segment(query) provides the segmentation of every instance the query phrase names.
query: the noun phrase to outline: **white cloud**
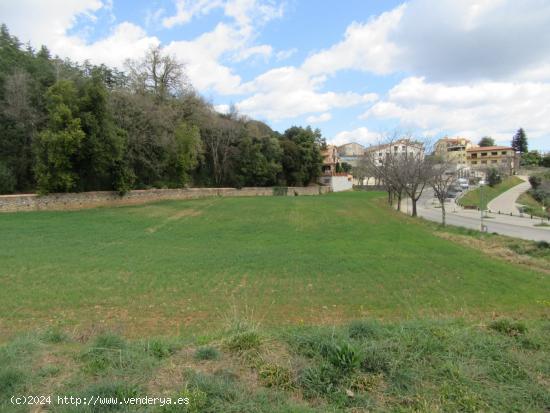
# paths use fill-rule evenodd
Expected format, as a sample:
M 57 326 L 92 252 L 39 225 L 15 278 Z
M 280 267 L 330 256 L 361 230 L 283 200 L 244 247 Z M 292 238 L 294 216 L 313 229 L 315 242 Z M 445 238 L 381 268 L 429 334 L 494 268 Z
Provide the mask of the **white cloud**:
M 167 45 L 165 49 L 169 54 L 174 54 L 186 64 L 186 72 L 193 85 L 200 91 L 214 90 L 221 94 L 231 94 L 238 93 L 241 85 L 241 78 L 228 67 L 220 63 L 220 59 L 227 53 L 231 52 L 235 53 L 244 47 L 246 41 L 236 29 L 224 23 L 219 23 L 213 31 L 205 33 L 195 39 L 188 41 L 174 41 Z
M 270 70 L 250 82 L 243 84 L 241 88 L 242 92 L 252 93 L 253 95 L 236 104 L 240 111 L 249 115 L 264 118 L 275 121 L 292 118 L 311 113 L 326 112 L 333 108 L 342 108 L 375 101 L 378 95 L 371 93 L 362 95 L 352 92 L 339 93 L 331 92 L 325 92 L 319 91 L 326 80 L 325 76 L 312 76 L 300 69 L 290 66 Z
M 342 131 L 337 134 L 331 139 L 327 140 L 329 144 L 337 145 L 338 146 L 346 143 L 355 142 L 367 146 L 378 143 L 382 138 L 380 133 L 375 132 L 371 131 L 366 127 L 360 127 L 350 131 Z
M 312 55 L 303 64 L 303 69 L 312 74 L 331 73 L 344 69 L 354 69 L 373 72 L 379 74 L 389 73 L 394 70 L 394 61 L 398 53 L 398 47 L 389 40 L 390 33 L 396 28 L 406 9 L 406 5 L 402 5 L 391 11 L 386 12 L 364 24 L 354 22 L 347 28 L 344 40 L 328 49 Z
M 525 127 L 531 139 L 536 139 L 547 135 L 550 128 L 550 102 L 548 98 L 550 91 L 550 83 L 530 82 L 479 81 L 460 85 L 451 85 L 444 83 L 430 83 L 423 78 L 411 77 L 403 80 L 389 91 L 387 99 L 378 102 L 362 115 L 362 119 L 397 119 L 402 126 L 426 130 L 450 132 L 475 138 L 488 135 L 507 143 L 515 131 L 520 127 Z
M 183 24 L 190 22 L 195 15 L 206 15 L 214 9 L 223 6 L 223 1 L 219 0 L 175 0 L 176 10 L 176 14 L 172 16 L 163 19 L 163 24 L 165 27 L 170 28 L 176 25 Z
M 76 0 L 68 2 L 61 0 L 38 1 L 34 0 L 20 0 L 16 2 L 6 1 L 0 2 L 0 14 L 2 21 L 8 25 L 11 33 L 16 35 L 24 42 L 29 41 L 36 47 L 45 44 L 49 46 L 59 40 L 76 22 L 78 16 L 83 16 L 93 21 L 95 13 L 105 5 L 99 0 Z
M 297 48 L 291 48 L 293 49 L 282 50 L 276 53 L 276 60 L 279 61 L 285 60 L 293 56 L 298 50 Z
M 480 79 L 510 79 L 537 73 L 539 77 L 549 78 L 548 72 L 540 70 L 541 65 L 550 66 L 550 2 L 541 0 L 524 0 L 520 2 L 513 0 L 412 0 L 363 23 L 354 22 L 348 26 L 343 40 L 327 49 L 311 55 L 304 63 L 304 69 L 313 74 L 330 73 L 345 69 L 353 69 L 382 74 L 403 72 L 423 76 L 433 80 L 458 81 Z
M 148 37 L 144 30 L 140 27 L 128 22 L 123 22 L 115 27 L 109 36 L 91 44 L 87 44 L 80 38 L 75 36 L 69 37 L 61 37 L 52 47 L 53 50 L 63 56 L 68 56 L 77 61 L 90 60 L 92 63 L 99 64 L 103 63 L 109 66 L 113 66 L 122 67 L 125 60 L 129 58 L 133 58 L 144 55 L 146 51 L 150 46 L 160 44 L 159 40 L 155 37 Z
M 332 119 L 332 115 L 328 111 L 317 116 L 313 115 L 306 118 L 306 122 L 311 123 L 320 123 L 328 121 Z
M 272 54 L 273 50 L 272 46 L 268 45 L 257 45 L 259 46 L 254 46 L 240 50 L 234 57 L 233 59 L 235 62 L 239 62 L 250 59 L 251 57 L 255 57 L 262 58 L 266 61 Z
M 176 14 L 163 19 L 163 25 L 168 28 L 178 25 L 190 22 L 195 16 L 206 15 L 216 9 L 223 9 L 225 15 L 233 19 L 238 26 L 242 28 L 250 28 L 282 16 L 284 8 L 284 4 L 276 5 L 271 1 L 261 0 L 175 0 L 176 10 Z
M 12 33 L 16 35 L 23 41 L 30 41 L 33 46 L 38 47 L 44 44 L 55 54 L 78 61 L 88 60 L 97 64 L 103 63 L 113 66 L 121 67 L 125 59 L 142 55 L 149 46 L 159 44 L 159 40 L 155 37 L 149 37 L 141 27 L 129 22 L 123 22 L 114 26 L 107 36 L 93 43 L 86 42 L 80 34 L 68 35 L 69 30 L 73 28 L 78 19 L 83 17 L 91 22 L 96 20 L 96 13 L 102 9 L 109 13 L 109 20 L 113 22 L 112 3 L 108 1 L 102 2 L 98 0 L 77 0 L 71 1 L 53 0 L 49 1 L 23 0 L 17 2 L 16 6 L 7 2 L 0 2 L 0 14 Z M 86 33 L 85 29 L 79 34 Z

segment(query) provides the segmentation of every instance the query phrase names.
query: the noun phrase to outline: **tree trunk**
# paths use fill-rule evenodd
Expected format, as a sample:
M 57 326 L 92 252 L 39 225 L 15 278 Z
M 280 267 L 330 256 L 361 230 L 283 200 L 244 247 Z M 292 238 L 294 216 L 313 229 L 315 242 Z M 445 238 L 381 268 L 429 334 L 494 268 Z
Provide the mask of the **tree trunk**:
M 398 193 L 397 196 L 397 211 L 401 211 L 401 205 L 402 197 L 401 193 Z
M 444 199 L 442 203 L 441 201 L 442 220 L 442 226 L 445 226 L 446 224 L 446 212 L 444 203 Z
M 415 217 L 417 216 L 417 200 L 412 198 L 411 197 L 412 205 L 412 216 Z

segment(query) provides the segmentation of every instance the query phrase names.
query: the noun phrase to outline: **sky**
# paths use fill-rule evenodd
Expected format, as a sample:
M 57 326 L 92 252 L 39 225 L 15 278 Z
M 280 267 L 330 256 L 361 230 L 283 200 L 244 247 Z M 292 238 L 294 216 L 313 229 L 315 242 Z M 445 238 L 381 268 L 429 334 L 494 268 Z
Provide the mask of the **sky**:
M 123 69 L 125 59 L 142 57 L 149 47 L 158 45 L 185 65 L 186 74 L 196 90 L 208 99 L 218 111 L 225 112 L 233 103 L 240 113 L 264 121 L 280 132 L 293 125 L 309 125 L 320 129 L 329 143 L 358 142 L 367 145 L 376 143 L 386 134 L 405 133 L 434 140 L 443 136 L 464 136 L 476 141 L 485 136 L 492 136 L 498 144 L 509 145 L 514 132 L 522 126 L 526 131 L 531 149 L 550 151 L 550 0 L 280 0 L 0 0 L 0 20 L 8 25 L 10 32 L 36 48 L 44 44 L 55 54 L 77 61 L 89 60 Z

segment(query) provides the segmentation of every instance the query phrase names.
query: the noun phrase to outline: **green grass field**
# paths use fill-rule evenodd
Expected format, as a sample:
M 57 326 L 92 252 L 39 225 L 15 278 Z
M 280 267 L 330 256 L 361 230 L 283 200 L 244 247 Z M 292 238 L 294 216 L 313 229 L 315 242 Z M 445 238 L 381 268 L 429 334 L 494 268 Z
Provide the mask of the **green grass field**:
M 437 316 L 476 316 L 495 312 L 537 316 L 546 309 L 538 303 L 547 298 L 550 288 L 548 278 L 538 273 L 491 258 L 473 249 L 444 240 L 434 234 L 430 226 L 421 225 L 384 207 L 380 194 L 368 193 L 343 193 L 319 197 L 218 198 L 189 201 L 171 201 L 131 207 L 105 208 L 68 212 L 45 212 L 0 214 L 0 283 L 0 314 L 2 335 L 35 327 L 58 325 L 84 328 L 91 325 L 111 326 L 130 336 L 149 334 L 177 334 L 214 327 L 231 307 L 245 308 L 266 325 L 339 322 L 358 317 L 376 317 L 395 319 Z
M 546 411 L 550 405 L 550 299 L 548 245 L 437 225 L 402 215 L 385 206 L 383 193 L 354 192 L 309 197 L 220 198 L 65 212 L 0 214 L 0 338 L 0 412 L 27 412 L 29 407 L 12 405 L 11 395 L 39 394 L 53 397 L 49 412 L 270 412 L 461 411 Z M 169 396 L 190 398 L 190 406 L 62 406 L 55 402 L 57 395 L 117 397 Z
M 488 185 L 483 186 L 483 209 L 486 209 L 489 202 L 501 194 L 515 186 L 523 182 L 521 179 L 516 176 L 512 176 L 504 179 L 501 183 L 491 187 Z M 477 188 L 468 192 L 458 200 L 463 207 L 480 207 L 481 199 L 481 188 Z

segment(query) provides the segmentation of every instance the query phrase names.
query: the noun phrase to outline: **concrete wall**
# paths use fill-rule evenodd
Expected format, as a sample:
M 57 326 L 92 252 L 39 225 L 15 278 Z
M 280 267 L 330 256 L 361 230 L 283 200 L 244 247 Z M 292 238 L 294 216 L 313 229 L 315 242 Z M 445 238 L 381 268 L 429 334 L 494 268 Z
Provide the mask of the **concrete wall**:
M 145 203 L 158 200 L 175 199 L 192 199 L 219 196 L 229 197 L 246 196 L 267 196 L 280 195 L 286 192 L 286 196 L 305 195 L 317 195 L 326 193 L 330 191 L 330 187 L 312 186 L 310 187 L 290 187 L 285 191 L 280 188 L 264 187 L 248 187 L 240 189 L 232 188 L 205 188 L 169 189 L 133 190 L 122 196 L 115 192 L 103 191 L 76 193 L 61 193 L 42 196 L 34 194 L 4 195 L 0 196 L 0 212 L 30 211 L 39 210 L 63 210 L 89 208 L 100 206 L 128 205 Z
M 347 176 L 333 176 L 331 182 L 331 188 L 333 192 L 338 192 L 342 191 L 351 190 L 353 187 L 353 181 Z

